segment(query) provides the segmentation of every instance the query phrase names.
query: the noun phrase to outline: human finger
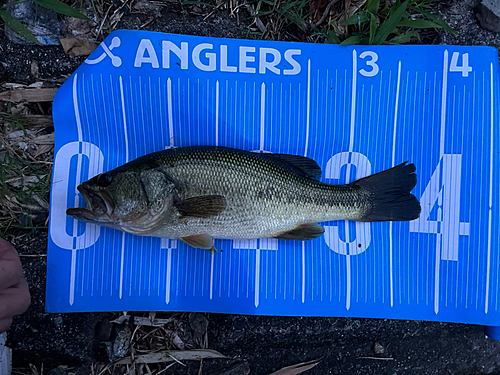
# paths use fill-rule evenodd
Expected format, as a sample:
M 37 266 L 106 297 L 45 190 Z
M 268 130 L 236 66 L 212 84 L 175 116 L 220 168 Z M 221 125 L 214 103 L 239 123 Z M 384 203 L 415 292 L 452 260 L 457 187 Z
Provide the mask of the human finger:
M 16 315 L 21 314 L 27 310 L 30 304 L 30 296 L 27 284 L 24 277 L 19 283 L 0 292 L 0 319 L 10 318 Z
M 22 269 L 21 263 L 17 252 L 11 244 L 1 239 L 0 240 L 0 291 L 10 287 L 17 284 L 23 278 Z
M 4 332 L 8 330 L 12 323 L 12 318 L 3 318 L 5 319 L 0 319 L 0 333 Z

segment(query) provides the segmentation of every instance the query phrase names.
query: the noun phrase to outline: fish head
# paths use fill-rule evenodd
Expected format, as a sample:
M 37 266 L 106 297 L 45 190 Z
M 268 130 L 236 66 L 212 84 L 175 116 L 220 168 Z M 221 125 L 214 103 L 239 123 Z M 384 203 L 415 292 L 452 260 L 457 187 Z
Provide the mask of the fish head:
M 152 174 L 145 174 L 135 170 L 122 170 L 118 169 L 100 174 L 81 184 L 77 188 L 85 200 L 87 206 L 80 208 L 71 208 L 67 209 L 67 215 L 80 220 L 121 230 L 132 233 L 145 235 L 152 232 L 160 226 L 168 213 L 172 212 L 174 191 L 174 185 L 164 180 L 147 178 Z

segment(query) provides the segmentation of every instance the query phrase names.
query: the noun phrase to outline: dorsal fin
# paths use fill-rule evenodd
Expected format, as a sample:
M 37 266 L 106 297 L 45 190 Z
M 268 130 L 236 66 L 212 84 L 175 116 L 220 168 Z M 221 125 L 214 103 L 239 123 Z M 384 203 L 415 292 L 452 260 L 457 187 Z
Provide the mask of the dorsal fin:
M 297 155 L 281 154 L 276 154 L 268 153 L 270 154 L 263 154 L 268 157 L 279 161 L 287 164 L 295 171 L 301 176 L 310 179 L 319 180 L 321 176 L 322 171 L 317 162 L 312 159 L 302 156 Z

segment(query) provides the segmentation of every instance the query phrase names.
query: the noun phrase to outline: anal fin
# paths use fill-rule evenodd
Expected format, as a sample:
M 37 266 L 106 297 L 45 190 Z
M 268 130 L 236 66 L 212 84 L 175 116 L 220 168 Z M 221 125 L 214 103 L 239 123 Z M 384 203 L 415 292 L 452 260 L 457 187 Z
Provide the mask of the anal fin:
M 320 236 L 324 233 L 324 228 L 317 223 L 305 223 L 307 224 L 302 224 L 291 230 L 287 232 L 282 233 L 274 238 L 289 240 L 294 240 L 305 241 L 314 239 Z
M 199 248 L 213 252 L 217 252 L 217 250 L 214 245 L 214 241 L 213 238 L 206 234 L 202 234 L 198 235 L 193 235 L 187 236 L 180 238 L 181 241 L 195 248 Z

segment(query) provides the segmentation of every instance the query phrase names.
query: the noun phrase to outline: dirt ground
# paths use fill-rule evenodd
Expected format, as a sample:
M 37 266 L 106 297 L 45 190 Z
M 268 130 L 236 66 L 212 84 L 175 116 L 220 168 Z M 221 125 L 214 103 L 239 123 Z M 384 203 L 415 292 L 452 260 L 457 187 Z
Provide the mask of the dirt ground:
M 163 372 L 178 374 L 269 374 L 285 366 L 316 359 L 321 361 L 307 374 L 500 374 L 500 343 L 485 337 L 483 327 L 457 324 L 369 319 L 268 317 L 210 314 L 199 317 L 188 314 L 174 314 L 162 313 L 156 317 L 171 318 L 175 326 L 167 331 L 176 335 L 182 342 L 171 340 L 171 348 L 208 348 L 226 355 L 226 359 L 195 361 L 185 361 L 184 365 L 176 364 Z M 16 239 L 14 244 L 19 250 L 32 295 L 32 305 L 26 313 L 16 318 L 9 334 L 9 344 L 13 349 L 14 374 L 36 374 L 31 364 L 44 373 L 61 365 L 69 366 L 51 372 L 52 375 L 69 373 L 84 374 L 97 373 L 103 368 L 91 363 L 106 363 L 108 357 L 106 348 L 118 335 L 117 326 L 110 325 L 109 320 L 118 317 L 121 313 L 47 314 L 44 311 L 47 230 L 39 230 Z M 59 46 L 23 46 L 10 43 L 2 32 L 0 36 L 0 82 L 30 83 L 31 61 L 37 61 L 40 79 L 61 82 L 83 62 L 83 57 L 69 58 Z M 167 3 L 156 20 L 147 25 L 146 30 L 221 37 L 250 38 L 243 18 L 230 17 L 225 11 L 217 12 L 206 19 L 185 11 L 176 3 Z M 500 35 L 479 28 L 474 12 L 478 0 L 463 0 L 453 2 L 441 2 L 439 10 L 451 27 L 458 31 L 456 37 L 442 32 L 433 35 L 429 43 L 434 43 L 500 46 Z M 137 15 L 130 15 L 119 22 L 119 28 L 137 28 L 146 21 Z M 202 330 L 193 322 L 197 319 L 205 324 Z

